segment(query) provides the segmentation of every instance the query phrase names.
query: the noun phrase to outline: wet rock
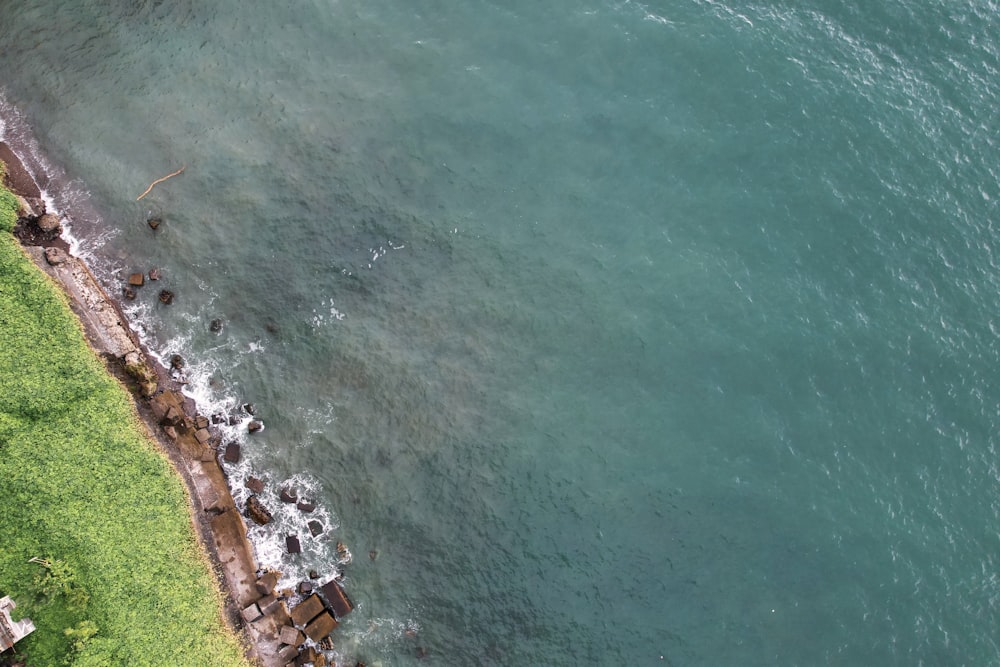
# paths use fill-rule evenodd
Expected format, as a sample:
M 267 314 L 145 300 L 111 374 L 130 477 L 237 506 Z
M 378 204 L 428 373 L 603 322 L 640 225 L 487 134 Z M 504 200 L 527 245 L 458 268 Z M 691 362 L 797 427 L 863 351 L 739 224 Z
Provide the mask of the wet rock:
M 251 420 L 248 425 L 248 431 L 251 433 L 255 433 L 261 431 L 263 428 L 263 423 L 257 420 Z
M 243 410 L 250 416 L 256 416 L 256 409 L 253 403 L 247 403 L 242 406 Z
M 69 260 L 69 256 L 63 249 L 56 247 L 49 247 L 45 249 L 44 254 L 47 263 L 53 266 L 57 266 L 62 264 Z
M 56 233 L 60 231 L 60 222 L 58 216 L 50 213 L 45 213 L 37 219 L 36 223 L 40 231 L 46 234 Z
M 217 425 L 226 423 L 227 419 L 223 413 L 216 413 L 212 415 L 211 420 L 213 424 Z
M 150 269 L 148 275 L 149 280 L 154 281 L 158 281 L 161 277 L 161 269 L 153 267 L 155 268 Z
M 324 527 L 319 521 L 313 520 L 308 521 L 308 527 L 312 536 L 315 537 L 323 533 Z
M 297 495 L 295 491 L 286 487 L 285 487 L 280 490 L 279 496 L 282 502 L 289 503 L 297 503 Z
M 308 573 L 309 578 L 315 580 L 319 579 L 319 573 L 315 570 L 310 570 Z
M 226 447 L 223 457 L 224 461 L 231 464 L 235 464 L 239 462 L 241 453 L 240 445 L 236 443 L 229 443 Z M 202 431 L 198 431 L 200 434 Z
M 299 594 L 303 595 L 307 595 L 311 594 L 314 588 L 314 584 L 307 581 L 303 581 L 298 584 L 297 590 Z
M 152 215 L 147 218 L 147 223 L 151 229 L 156 230 L 162 223 L 162 218 L 158 216 Z
M 129 300 L 134 300 L 137 295 L 136 291 L 133 287 L 129 286 L 125 286 L 123 289 L 123 297 Z
M 259 525 L 266 525 L 271 521 L 272 515 L 256 496 L 250 496 L 247 501 L 246 506 L 246 512 L 248 517 Z
M 307 501 L 299 501 L 297 504 L 297 508 L 304 513 L 310 513 L 315 510 L 315 504 L 311 502 Z
M 245 487 L 255 494 L 263 493 L 265 486 L 263 480 L 250 476 L 245 483 Z
M 301 553 L 301 547 L 299 539 L 296 535 L 287 535 L 286 538 L 286 549 L 289 554 L 296 554 Z
M 185 361 L 182 356 L 178 354 L 175 354 L 170 357 L 170 367 L 175 370 L 182 370 L 185 366 Z
M 160 292 L 158 297 L 160 302 L 168 305 L 172 303 L 174 299 L 174 294 L 170 291 L 165 289 Z
M 145 279 L 143 273 L 133 273 L 129 275 L 127 283 L 131 286 L 136 287 L 140 287 L 144 285 Z
M 223 328 L 223 323 L 222 319 L 215 318 L 211 321 L 209 327 L 210 331 L 214 333 L 220 333 Z

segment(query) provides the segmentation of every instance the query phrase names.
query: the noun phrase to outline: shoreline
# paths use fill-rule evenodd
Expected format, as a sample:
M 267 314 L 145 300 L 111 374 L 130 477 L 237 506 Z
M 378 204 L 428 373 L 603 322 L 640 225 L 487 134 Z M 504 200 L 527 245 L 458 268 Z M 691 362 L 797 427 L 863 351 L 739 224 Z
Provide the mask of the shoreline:
M 131 327 L 119 303 L 110 297 L 82 259 L 71 254 L 69 243 L 61 237 L 61 226 L 48 230 L 38 223 L 46 211 L 39 187 L 18 156 L 0 140 L 0 160 L 7 166 L 6 186 L 20 198 L 22 206 L 15 234 L 25 255 L 61 289 L 84 332 L 89 348 L 101 359 L 106 370 L 128 390 L 143 429 L 185 483 L 190 522 L 222 597 L 221 615 L 225 624 L 247 646 L 246 658 L 262 667 L 281 667 L 292 664 L 327 665 L 325 654 L 312 648 L 337 625 L 333 611 L 340 617 L 354 607 L 332 579 L 323 589 L 330 604 L 324 604 L 314 593 L 290 611 L 286 605 L 295 592 L 276 590 L 277 578 L 259 570 L 241 509 L 237 506 L 218 455 L 225 449 L 210 417 L 198 414 L 194 400 L 179 392 L 182 386 L 142 343 Z M 321 605 L 322 613 L 304 619 L 300 610 L 308 602 Z M 318 620 L 326 631 L 320 636 L 309 628 Z M 306 636 L 315 641 L 307 646 Z

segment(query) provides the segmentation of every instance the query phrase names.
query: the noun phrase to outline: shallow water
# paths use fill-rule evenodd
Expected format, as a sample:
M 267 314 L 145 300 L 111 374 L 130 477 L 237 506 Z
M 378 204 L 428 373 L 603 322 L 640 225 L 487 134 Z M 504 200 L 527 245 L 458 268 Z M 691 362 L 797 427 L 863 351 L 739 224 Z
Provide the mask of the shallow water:
M 188 358 L 189 389 L 210 412 L 253 402 L 268 428 L 248 439 L 234 481 L 255 473 L 319 499 L 326 539 L 303 539 L 307 557 L 281 556 L 285 531 L 304 533 L 304 517 L 284 506 L 278 525 L 253 531 L 262 563 L 281 567 L 291 583 L 318 565 L 331 572 L 339 539 L 355 554 L 343 582 L 358 607 L 337 632 L 339 658 L 378 664 L 436 664 L 988 664 L 996 661 L 998 508 L 996 363 L 998 151 L 998 16 L 995 3 L 827 3 L 681 2 L 492 3 L 304 2 L 289 7 L 231 2 L 0 2 L 7 40 L 1 48 L 4 136 L 49 176 L 48 191 L 109 286 L 130 272 L 160 266 L 176 303 L 163 307 L 148 286 L 129 307 L 152 349 Z M 181 167 L 186 171 L 135 202 L 148 183 Z M 156 234 L 145 223 L 151 213 L 165 219 Z

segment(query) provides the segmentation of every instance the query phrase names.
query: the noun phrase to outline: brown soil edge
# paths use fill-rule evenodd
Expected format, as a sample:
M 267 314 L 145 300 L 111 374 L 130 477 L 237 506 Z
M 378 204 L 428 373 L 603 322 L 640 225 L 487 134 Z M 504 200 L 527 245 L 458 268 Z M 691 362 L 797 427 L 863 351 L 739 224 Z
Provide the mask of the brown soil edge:
M 223 597 L 221 615 L 225 624 L 243 641 L 248 660 L 262 667 L 280 667 L 286 663 L 278 655 L 278 633 L 288 618 L 283 602 L 271 613 L 252 623 L 245 623 L 240 611 L 261 598 L 256 586 L 257 566 L 242 516 L 236 506 L 214 448 L 220 439 L 214 432 L 206 444 L 198 441 L 193 424 L 196 417 L 194 403 L 179 393 L 180 386 L 142 345 L 130 327 L 119 305 L 105 292 L 84 262 L 68 253 L 68 243 L 56 236 L 37 245 L 21 244 L 24 252 L 40 270 L 51 278 L 66 296 L 70 307 L 79 320 L 91 349 L 102 359 L 109 373 L 121 382 L 133 398 L 139 418 L 150 438 L 165 455 L 186 486 L 191 522 L 200 545 Z M 0 141 L 0 159 L 6 166 L 5 186 L 20 197 L 37 199 L 40 190 L 17 156 Z M 151 397 L 144 397 L 136 380 L 125 371 L 126 357 L 131 364 L 139 363 L 156 373 L 158 389 Z M 171 437 L 161 425 L 163 414 L 170 405 L 184 411 L 184 421 L 174 429 L 177 437 Z M 51 266 L 45 256 L 45 247 L 57 247 L 67 252 L 66 262 Z

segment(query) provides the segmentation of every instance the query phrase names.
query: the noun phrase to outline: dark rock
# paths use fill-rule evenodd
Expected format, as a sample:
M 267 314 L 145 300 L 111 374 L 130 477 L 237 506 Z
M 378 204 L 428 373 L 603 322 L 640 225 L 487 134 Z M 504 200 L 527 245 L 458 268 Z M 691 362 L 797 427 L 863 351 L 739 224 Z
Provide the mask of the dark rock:
M 295 535 L 287 535 L 286 538 L 286 548 L 289 554 L 296 554 L 301 553 L 301 546 L 298 537 Z
M 223 320 L 216 318 L 211 321 L 209 327 L 210 331 L 214 333 L 218 333 L 222 331 L 223 327 Z
M 213 424 L 217 425 L 226 423 L 227 420 L 225 415 L 222 413 L 216 413 L 212 415 L 211 420 Z
M 298 584 L 297 590 L 300 595 L 308 595 L 313 592 L 314 586 L 312 583 L 307 581 L 303 581 Z
M 150 269 L 148 274 L 149 280 L 154 281 L 158 281 L 161 277 L 161 269 L 153 267 L 155 268 Z
M 378 555 L 378 554 L 377 550 L 370 550 L 369 553 L 370 560 L 375 561 Z
M 144 285 L 145 279 L 143 273 L 134 273 L 130 274 L 127 281 L 130 286 L 136 287 L 140 287 Z
M 60 224 L 58 216 L 50 213 L 46 213 L 38 218 L 36 223 L 40 231 L 46 234 L 55 233 L 60 230 Z
M 259 525 L 265 525 L 270 522 L 272 517 L 270 512 L 264 506 L 256 496 L 250 496 L 247 501 L 246 506 L 247 516 Z
M 249 415 L 254 416 L 256 415 L 256 410 L 254 404 L 248 403 L 242 406 L 244 411 Z
M 133 287 L 129 286 L 125 286 L 123 289 L 123 297 L 129 300 L 134 300 L 137 295 L 136 291 Z
M 309 520 L 308 525 L 309 529 L 312 536 L 315 537 L 323 533 L 324 528 L 322 524 L 318 521 L 314 520 Z
M 240 445 L 236 443 L 228 443 L 225 449 L 223 460 L 228 463 L 233 464 L 238 463 L 240 459 L 241 449 Z M 197 438 L 197 433 L 201 433 L 203 431 L 199 431 L 195 434 Z
M 178 354 L 175 354 L 170 357 L 170 365 L 172 369 L 179 370 L 183 369 L 185 366 L 185 362 L 182 356 Z
M 306 513 L 310 513 L 315 510 L 315 504 L 308 501 L 301 501 L 297 503 L 297 507 L 301 512 Z
M 261 431 L 264 427 L 263 423 L 257 420 L 251 420 L 248 425 L 248 431 L 251 433 L 255 433 Z
M 151 229 L 155 230 L 159 227 L 162 222 L 162 218 L 158 216 L 151 216 L 147 218 L 147 223 Z
M 279 496 L 282 502 L 289 503 L 297 503 L 297 496 L 296 492 L 292 489 L 285 487 L 280 490 Z
M 174 299 L 174 295 L 171 291 L 167 290 L 162 290 L 159 294 L 159 301 L 163 303 L 168 305 L 172 303 Z
M 251 476 L 247 479 L 245 483 L 245 487 L 255 494 L 263 493 L 265 486 L 264 482 L 257 478 Z
M 336 580 L 331 580 L 322 586 L 321 590 L 338 618 L 342 617 L 351 612 L 353 608 L 353 604 L 347 596 L 343 589 Z
M 69 256 L 63 249 L 56 247 L 49 247 L 44 250 L 45 259 L 49 264 L 55 266 L 60 265 L 69 260 Z
M 308 574 L 309 578 L 315 580 L 319 579 L 319 573 L 315 570 L 310 570 Z

